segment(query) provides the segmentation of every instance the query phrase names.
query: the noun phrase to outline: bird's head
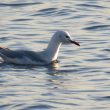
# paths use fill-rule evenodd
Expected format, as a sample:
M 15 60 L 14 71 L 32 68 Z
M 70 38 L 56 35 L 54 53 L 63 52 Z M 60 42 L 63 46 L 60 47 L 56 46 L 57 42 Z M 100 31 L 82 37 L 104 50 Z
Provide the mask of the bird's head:
M 54 34 L 57 36 L 58 36 L 59 41 L 63 43 L 64 44 L 74 44 L 78 46 L 79 46 L 81 45 L 77 42 L 71 39 L 71 37 L 69 33 L 64 31 L 58 31 Z

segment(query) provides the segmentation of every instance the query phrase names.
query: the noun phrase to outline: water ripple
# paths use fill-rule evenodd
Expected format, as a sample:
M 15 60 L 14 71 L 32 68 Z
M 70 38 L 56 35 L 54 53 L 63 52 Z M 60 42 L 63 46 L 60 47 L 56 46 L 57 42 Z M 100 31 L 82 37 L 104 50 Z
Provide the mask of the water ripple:
M 10 107 L 11 106 L 13 105 L 11 104 L 2 104 L 4 105 L 0 105 L 0 109 L 5 109 Z
M 96 97 L 95 100 L 103 101 L 107 101 L 110 100 L 110 96 L 105 96 L 103 97 Z
M 56 107 L 54 107 L 49 105 L 45 105 L 41 104 L 43 105 L 37 105 L 33 106 L 35 105 L 27 107 L 20 110 L 36 110 L 39 109 L 37 110 L 44 109 L 51 109 Z
M 90 31 L 94 30 L 92 31 L 96 30 L 100 30 L 104 29 L 102 30 L 106 29 L 110 29 L 110 25 L 96 25 L 94 26 L 90 26 L 83 29 L 88 30 L 92 30 Z
M 12 3 L 14 4 L 10 3 L 0 3 L 0 6 L 3 7 L 9 6 L 12 7 L 18 7 L 27 6 L 31 5 L 42 4 L 41 2 L 37 2 L 33 3 Z
M 31 19 L 25 18 L 27 19 L 23 18 L 25 19 L 15 19 L 11 21 L 16 22 L 26 21 L 33 20 Z
M 64 9 L 54 8 L 44 8 L 46 9 L 42 9 L 37 12 L 34 14 L 31 15 L 34 16 L 41 16 L 39 15 L 46 16 L 63 16 L 71 14 L 72 10 L 68 9 Z
M 87 7 L 92 8 L 97 8 L 100 9 L 105 8 L 107 7 L 97 5 L 89 4 L 79 4 L 76 6 L 84 7 L 89 8 Z

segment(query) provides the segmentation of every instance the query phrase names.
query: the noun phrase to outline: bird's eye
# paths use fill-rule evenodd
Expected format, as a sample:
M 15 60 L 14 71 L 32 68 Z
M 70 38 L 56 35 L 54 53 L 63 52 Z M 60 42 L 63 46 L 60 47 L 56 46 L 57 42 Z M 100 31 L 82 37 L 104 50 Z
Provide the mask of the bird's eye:
M 69 36 L 66 36 L 66 38 L 69 38 Z

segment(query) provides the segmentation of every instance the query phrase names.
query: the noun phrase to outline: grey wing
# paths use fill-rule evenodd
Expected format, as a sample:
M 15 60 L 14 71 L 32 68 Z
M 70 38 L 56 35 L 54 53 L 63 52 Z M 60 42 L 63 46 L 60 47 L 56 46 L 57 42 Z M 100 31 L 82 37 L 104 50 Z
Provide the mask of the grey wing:
M 34 61 L 35 62 L 39 61 L 39 62 L 44 62 L 43 59 L 40 57 L 40 55 L 39 55 L 35 52 L 34 51 L 16 50 L 16 51 L 5 48 L 3 48 L 2 49 L 0 48 L 0 55 L 4 60 L 7 60 L 7 59 L 15 59 L 17 61 L 19 60 L 21 62 L 23 61 L 25 63 L 26 61 L 23 61 L 23 60 L 28 59 L 29 61 L 31 61 L 31 62 Z M 12 60 L 11 60 L 12 61 Z M 14 61 L 14 60 L 13 61 Z M 20 60 L 21 60 L 21 61 Z
M 20 52 L 14 51 L 7 48 L 0 48 L 0 56 L 4 58 L 5 57 L 12 58 L 16 58 L 17 57 L 18 58 L 22 58 L 23 57 L 21 53 L 20 55 Z

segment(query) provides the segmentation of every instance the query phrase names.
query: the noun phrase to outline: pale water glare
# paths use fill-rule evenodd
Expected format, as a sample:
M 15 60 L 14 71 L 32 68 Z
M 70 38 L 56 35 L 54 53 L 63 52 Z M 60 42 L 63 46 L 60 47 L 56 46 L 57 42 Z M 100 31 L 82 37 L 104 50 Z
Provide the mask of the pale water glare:
M 81 46 L 80 48 L 73 45 L 63 45 L 60 50 L 59 59 L 59 68 L 53 68 L 49 66 L 19 66 L 7 64 L 0 64 L 0 110 L 50 110 L 101 110 L 110 110 L 110 0 L 46 0 L 0 0 L 0 46 L 4 46 L 8 47 L 12 49 L 22 49 L 39 50 L 44 49 L 47 45 L 51 37 L 56 30 L 64 30 L 69 32 L 73 39 L 79 41 Z

